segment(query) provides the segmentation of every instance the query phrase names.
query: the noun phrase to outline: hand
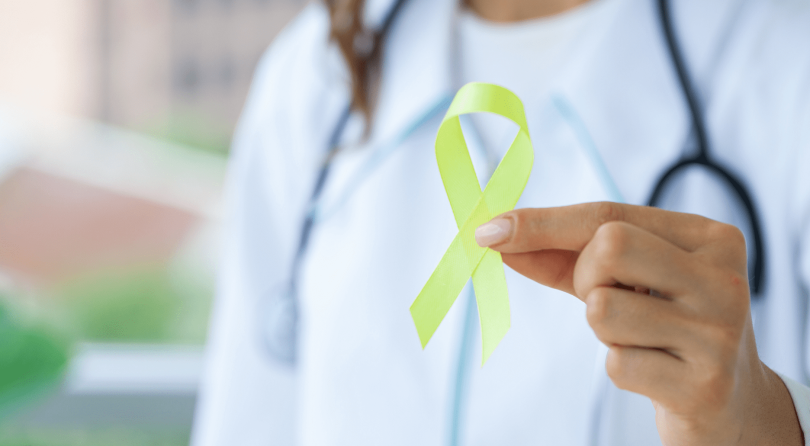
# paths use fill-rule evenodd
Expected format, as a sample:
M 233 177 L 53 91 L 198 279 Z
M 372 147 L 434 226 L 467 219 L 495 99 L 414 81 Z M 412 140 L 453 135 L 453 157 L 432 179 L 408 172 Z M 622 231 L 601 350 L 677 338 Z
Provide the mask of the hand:
M 792 400 L 782 380 L 758 359 L 751 318 L 744 237 L 737 228 L 698 216 L 645 207 L 608 203 L 593 203 L 557 208 L 513 210 L 479 227 L 475 234 L 479 244 L 501 252 L 505 263 L 527 278 L 576 296 L 587 305 L 587 319 L 596 336 L 609 347 L 606 365 L 607 373 L 617 387 L 650 397 L 655 408 L 657 429 L 665 446 L 728 445 L 803 445 L 802 433 Z

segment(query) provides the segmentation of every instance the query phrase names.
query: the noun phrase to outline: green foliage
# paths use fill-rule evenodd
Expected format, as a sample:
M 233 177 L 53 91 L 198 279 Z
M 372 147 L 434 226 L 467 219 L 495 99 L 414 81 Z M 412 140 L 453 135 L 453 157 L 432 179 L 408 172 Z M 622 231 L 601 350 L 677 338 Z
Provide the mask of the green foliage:
M 34 325 L 27 324 L 15 317 L 0 304 L 0 417 L 6 413 L 58 383 L 65 369 L 68 359 L 68 342 L 45 329 Z
M 180 302 L 180 298 L 166 271 L 154 268 L 140 270 L 107 272 L 75 280 L 65 286 L 62 293 L 71 307 L 79 337 L 86 340 L 105 341 L 136 341 L 140 342 L 161 341 L 168 337 Z
M 215 122 L 197 113 L 189 112 L 176 112 L 159 124 L 142 130 L 149 135 L 191 148 L 223 157 L 227 156 L 230 144 L 230 130 L 220 123 Z
M 113 429 L 90 431 L 86 430 L 44 429 L 0 432 L 0 446 L 184 446 L 188 445 L 189 438 L 187 433 L 178 433 L 170 432 L 156 433 L 136 432 L 131 430 Z

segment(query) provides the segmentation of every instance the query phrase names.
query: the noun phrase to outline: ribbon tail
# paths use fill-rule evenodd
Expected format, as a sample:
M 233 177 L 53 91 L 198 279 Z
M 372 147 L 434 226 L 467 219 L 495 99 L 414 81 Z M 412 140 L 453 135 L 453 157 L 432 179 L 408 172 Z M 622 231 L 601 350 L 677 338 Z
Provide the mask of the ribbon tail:
M 467 232 L 462 230 L 453 240 L 438 265 L 417 297 L 410 307 L 410 311 L 414 322 L 423 348 L 425 347 L 459 295 L 487 250 L 481 247 L 470 253 L 470 247 L 464 244 L 462 236 Z
M 511 327 L 510 308 L 502 258 L 499 252 L 488 249 L 472 275 L 481 327 L 482 347 L 482 367 Z

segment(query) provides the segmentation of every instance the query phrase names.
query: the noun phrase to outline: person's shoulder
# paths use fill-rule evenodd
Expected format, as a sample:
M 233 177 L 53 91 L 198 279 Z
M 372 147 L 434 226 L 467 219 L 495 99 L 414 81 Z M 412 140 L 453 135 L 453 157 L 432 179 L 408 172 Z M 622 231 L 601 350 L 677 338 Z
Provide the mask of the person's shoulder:
M 773 118 L 784 116 L 789 124 L 810 98 L 810 52 L 806 49 L 810 41 L 810 0 L 735 0 L 737 7 L 730 13 L 733 17 L 722 57 L 721 68 L 726 90 L 730 91 L 739 99 L 744 99 L 755 106 L 760 114 L 775 125 L 781 122 Z
M 778 29 L 788 32 L 797 32 L 806 36 L 810 34 L 810 27 L 808 21 L 810 18 L 810 0 L 757 0 L 766 6 L 771 15 L 771 19 L 775 25 L 778 25 Z
M 745 50 L 741 53 L 745 62 L 737 66 L 738 77 L 745 80 L 736 87 L 737 94 L 747 100 L 737 110 L 740 115 L 749 117 L 747 128 L 752 133 L 751 141 L 766 141 L 767 146 L 761 148 L 772 168 L 777 165 L 787 177 L 793 179 L 773 184 L 789 184 L 789 190 L 774 189 L 780 196 L 774 200 L 782 200 L 786 197 L 793 197 L 786 202 L 795 218 L 789 221 L 804 221 L 810 214 L 810 190 L 806 172 L 810 164 L 810 128 L 807 123 L 810 118 L 810 52 L 807 48 L 810 43 L 810 0 L 748 0 L 748 27 L 741 33 Z
M 335 120 L 339 108 L 345 107 L 348 91 L 344 77 L 346 68 L 338 48 L 330 40 L 330 24 L 328 11 L 322 2 L 311 2 L 282 30 L 261 58 L 253 75 L 253 80 L 232 141 L 232 168 L 237 177 L 250 170 L 266 173 L 272 172 L 279 178 L 286 177 L 286 173 L 296 172 L 300 178 L 302 172 L 311 172 L 316 168 L 325 149 L 329 127 L 321 124 Z
M 770 76 L 792 78 L 796 81 L 810 82 L 809 72 L 810 68 L 810 53 L 807 49 L 810 38 L 810 0 L 755 0 L 751 6 L 751 34 L 748 40 L 751 53 L 751 61 L 757 64 L 762 71 Z

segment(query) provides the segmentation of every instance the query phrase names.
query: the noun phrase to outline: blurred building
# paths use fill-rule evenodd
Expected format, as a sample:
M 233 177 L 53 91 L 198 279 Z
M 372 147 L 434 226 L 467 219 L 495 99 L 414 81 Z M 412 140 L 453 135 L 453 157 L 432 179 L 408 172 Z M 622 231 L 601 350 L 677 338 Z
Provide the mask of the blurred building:
M 43 114 L 30 114 L 17 109 L 0 108 L 0 309 L 29 310 L 21 320 L 34 320 L 73 345 L 69 350 L 72 356 L 61 385 L 47 384 L 47 392 L 33 391 L 16 399 L 0 394 L 0 444 L 88 446 L 115 444 L 187 444 L 202 362 L 202 351 L 217 260 L 221 190 L 226 163 L 223 157 L 85 119 Z M 91 442 L 85 439 L 101 434 L 108 428 L 114 436 Z M 71 432 L 78 436 L 74 441 L 63 439 Z
M 143 280 L 169 301 L 167 280 L 176 281 L 161 269 L 196 263 L 199 276 L 189 282 L 210 284 L 216 248 L 215 236 L 227 145 L 250 85 L 256 64 L 276 34 L 303 6 L 305 0 L 0 0 L 0 247 L 0 294 L 25 294 L 18 290 L 31 284 L 53 288 L 83 276 L 118 269 L 152 275 Z M 202 304 L 196 306 L 197 321 L 173 332 L 198 333 L 171 338 L 202 340 L 210 291 L 195 291 Z M 129 284 L 118 276 L 119 287 L 106 293 L 123 302 Z M 157 330 L 142 329 L 129 340 L 158 338 Z M 124 339 L 112 329 L 108 339 Z
M 0 272 L 31 282 L 53 283 L 86 272 L 107 268 L 170 261 L 198 228 L 218 220 L 225 160 L 215 155 L 88 120 L 43 114 L 32 114 L 0 107 L 0 247 Z
M 304 0 L 0 0 L 0 306 L 31 309 L 31 317 L 78 342 L 63 384 L 41 401 L 16 410 L 12 420 L 0 425 L 0 444 L 63 444 L 68 445 L 125 444 L 186 444 L 191 422 L 217 258 L 222 186 L 225 173 L 225 149 L 247 93 L 256 63 L 279 30 L 304 6 Z M 153 429 L 162 440 L 121 440 L 118 429 L 141 433 Z M 111 437 L 93 443 L 86 440 L 95 430 L 112 428 Z M 74 443 L 64 439 L 70 431 L 79 435 Z
M 224 153 L 247 93 L 257 61 L 283 26 L 301 9 L 305 0 L 0 0 L 0 247 L 0 269 L 36 279 L 51 280 L 112 261 L 112 256 L 124 263 L 171 258 L 204 213 L 208 221 L 221 185 L 220 170 L 215 175 L 202 168 L 205 186 L 188 179 L 198 160 L 195 149 Z
M 86 117 L 199 146 L 221 148 L 226 145 L 247 93 L 253 71 L 260 56 L 284 24 L 303 7 L 303 0 L 0 0 L 0 98 L 2 102 Z

